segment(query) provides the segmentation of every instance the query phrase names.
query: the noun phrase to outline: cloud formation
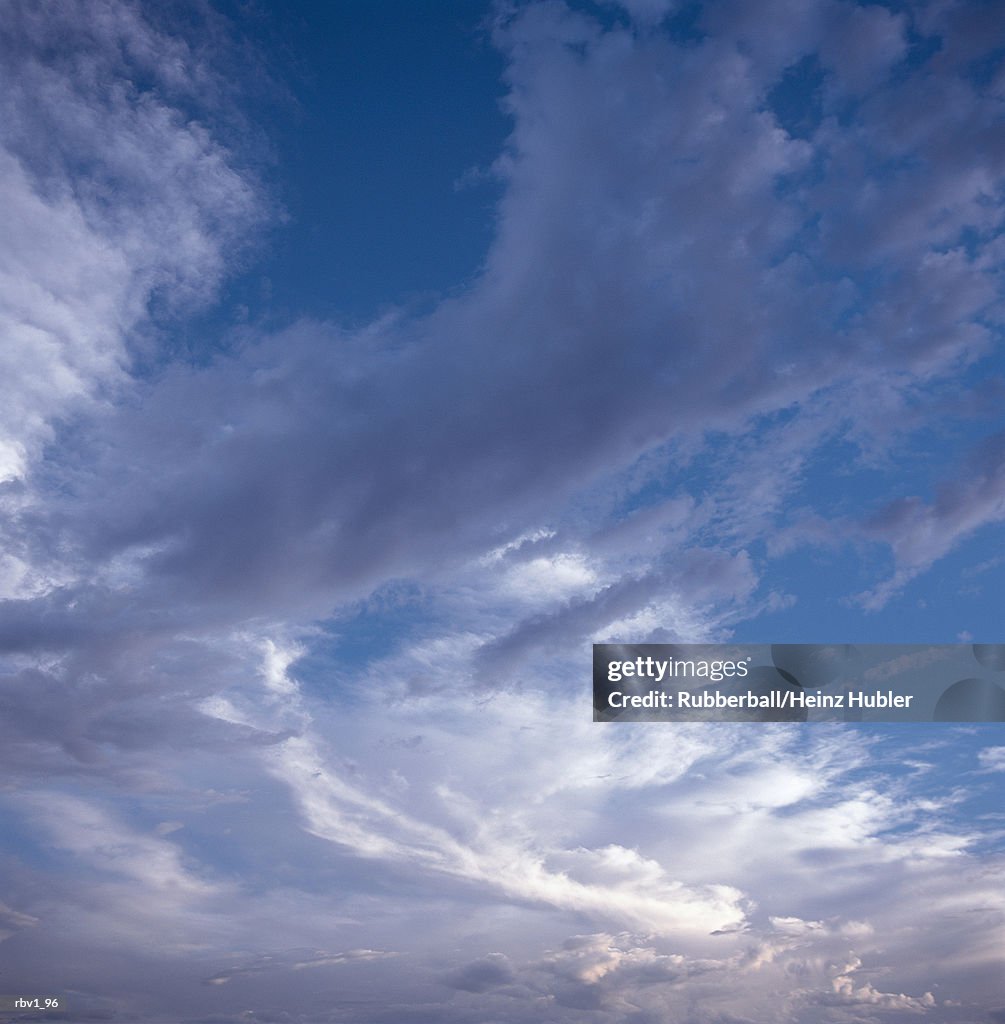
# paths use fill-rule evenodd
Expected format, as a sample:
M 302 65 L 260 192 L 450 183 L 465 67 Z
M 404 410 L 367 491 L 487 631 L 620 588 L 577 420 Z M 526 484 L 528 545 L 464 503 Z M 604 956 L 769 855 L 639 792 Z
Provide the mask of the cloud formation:
M 0 920 L 7 970 L 41 992 L 59 962 L 79 1020 L 556 1021 L 809 1024 L 921 1018 L 965 1024 L 997 1008 L 1002 928 L 1000 814 L 993 802 L 1004 750 L 993 730 L 874 734 L 849 728 L 592 725 L 586 695 L 590 641 L 721 640 L 818 592 L 881 614 L 1002 518 L 1002 439 L 994 396 L 1001 383 L 1002 31 L 980 4 L 730 3 L 689 6 L 642 0 L 589 11 L 552 0 L 493 9 L 491 43 L 503 57 L 510 134 L 491 170 L 501 189 L 494 240 L 473 280 L 423 313 L 395 309 L 361 327 L 304 316 L 207 339 L 201 359 L 180 358 L 172 333 L 236 271 L 272 206 L 255 172 L 255 137 L 234 101 L 242 71 L 228 23 L 201 3 L 176 13 L 124 2 L 7 3 L 0 19 L 1 188 L 9 214 L 0 265 L 0 507 L 0 707 L 11 727 L 2 746 L 5 891 Z M 786 559 L 845 551 L 857 572 L 785 574 Z M 997 564 L 984 550 L 971 577 L 990 578 Z

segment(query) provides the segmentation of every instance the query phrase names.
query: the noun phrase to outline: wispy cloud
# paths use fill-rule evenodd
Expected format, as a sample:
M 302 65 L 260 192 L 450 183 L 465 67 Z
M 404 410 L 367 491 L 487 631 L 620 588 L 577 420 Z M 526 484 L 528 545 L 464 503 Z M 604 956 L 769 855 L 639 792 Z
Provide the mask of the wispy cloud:
M 299 1021 L 554 1021 L 825 1024 L 912 1016 L 963 1024 L 998 1007 L 1002 910 L 1000 835 L 986 804 L 1003 759 L 994 734 L 874 735 L 863 730 L 595 725 L 588 718 L 589 642 L 720 639 L 809 595 L 855 616 L 886 609 L 1002 518 L 1002 437 L 993 400 L 1001 339 L 1001 32 L 988 7 L 961 2 L 882 6 L 840 2 L 685 5 L 639 0 L 585 10 L 554 1 L 495 7 L 487 24 L 502 61 L 511 131 L 490 172 L 501 193 L 485 262 L 466 284 L 419 314 L 396 308 L 360 327 L 304 315 L 248 325 L 226 344 L 205 324 L 198 358 L 179 357 L 176 327 L 219 295 L 275 206 L 254 167 L 262 158 L 236 93 L 259 69 L 243 65 L 230 23 L 201 3 L 177 12 L 120 0 L 29 3 L 0 4 L 0 182 L 6 221 L 0 264 L 0 530 L 0 670 L 6 899 L 0 910 L 6 968 L 43 987 L 39 964 L 63 963 L 81 1015 L 245 1021 L 244 1010 Z M 848 572 L 780 568 L 826 549 L 839 552 Z M 974 558 L 985 580 L 998 563 L 987 550 Z

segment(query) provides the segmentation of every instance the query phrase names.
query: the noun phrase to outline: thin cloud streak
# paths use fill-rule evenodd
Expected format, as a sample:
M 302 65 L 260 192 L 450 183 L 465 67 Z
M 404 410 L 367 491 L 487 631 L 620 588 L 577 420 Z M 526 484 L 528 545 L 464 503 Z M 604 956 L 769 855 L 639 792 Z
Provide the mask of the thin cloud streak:
M 0 916 L 7 971 L 41 991 L 60 962 L 80 1019 L 201 1020 L 375 1021 L 596 1020 L 602 1024 L 835 1024 L 876 1017 L 962 1024 L 998 1013 L 1003 920 L 998 738 L 993 729 L 896 735 L 851 728 L 594 726 L 588 715 L 590 641 L 728 640 L 738 628 L 789 628 L 808 595 L 897 624 L 896 608 L 937 588 L 942 566 L 1001 522 L 1002 442 L 993 402 L 970 399 L 1001 358 L 1001 29 L 973 4 L 737 3 L 685 9 L 652 0 L 609 5 L 604 19 L 553 1 L 494 9 L 490 37 L 504 60 L 510 134 L 491 171 L 500 188 L 494 239 L 473 279 L 420 314 L 397 308 L 362 328 L 302 315 L 204 339 L 205 359 L 177 358 L 175 331 L 233 280 L 275 206 L 256 172 L 255 134 L 233 102 L 245 77 L 221 18 L 196 4 L 190 26 L 155 8 L 115 1 L 30 4 L 3 2 L 0 183 L 11 216 L 0 262 L 0 319 L 7 342 L 0 382 L 0 710 L 11 723 L 2 752 L 6 890 Z M 790 566 L 830 550 L 848 555 L 849 573 Z

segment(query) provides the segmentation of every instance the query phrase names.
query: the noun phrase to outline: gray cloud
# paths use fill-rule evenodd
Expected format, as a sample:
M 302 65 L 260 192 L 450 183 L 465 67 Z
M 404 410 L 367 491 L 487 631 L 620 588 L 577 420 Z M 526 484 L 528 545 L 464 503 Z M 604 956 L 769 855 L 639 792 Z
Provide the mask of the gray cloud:
M 129 338 L 145 317 L 149 300 L 187 304 L 210 297 L 235 252 L 236 243 L 263 211 L 259 189 L 195 115 L 194 102 L 204 103 L 223 79 L 180 36 L 157 30 L 133 5 L 83 2 L 27 4 L 7 0 L 0 37 L 3 125 L 0 178 L 8 212 L 0 300 L 6 355 L 3 432 L 5 479 L 23 475 L 40 442 L 52 438 L 52 419 L 77 411 L 82 402 L 126 385 L 124 370 L 131 356 Z
M 901 498 L 882 509 L 867 525 L 868 535 L 884 539 L 892 548 L 896 561 L 895 575 L 871 591 L 859 596 L 867 608 L 878 608 L 910 580 L 925 570 L 977 530 L 1005 519 L 1005 434 L 999 434 L 985 440 L 969 455 L 956 479 L 941 482 L 934 501 L 929 504 L 917 497 Z
M 450 987 L 473 993 L 481 993 L 513 982 L 516 978 L 505 954 L 490 954 L 484 958 L 465 965 L 444 976 L 443 982 Z
M 142 401 L 83 433 L 89 473 L 73 472 L 73 503 L 49 502 L 47 533 L 32 527 L 34 542 L 76 552 L 81 566 L 134 576 L 150 600 L 224 616 L 321 611 L 390 577 L 430 571 L 562 507 L 604 467 L 627 466 L 648 447 L 713 428 L 739 432 L 761 413 L 795 407 L 826 391 L 847 420 L 860 402 L 865 411 L 855 430 L 885 429 L 873 413 L 877 388 L 888 386 L 890 401 L 986 350 L 988 309 L 996 292 L 990 270 L 949 244 L 970 222 L 994 233 L 998 221 L 980 197 L 1002 176 L 999 153 L 982 135 L 992 124 L 994 105 L 957 74 L 926 77 L 929 113 L 917 129 L 913 77 L 883 81 L 902 55 L 903 18 L 822 6 L 821 18 L 786 27 L 784 42 L 735 13 L 698 52 L 681 52 L 662 36 L 635 37 L 545 4 L 499 28 L 497 39 L 508 55 L 514 132 L 497 172 L 506 180 L 498 237 L 473 291 L 420 321 L 380 324 L 359 335 L 304 323 L 276 337 L 251 337 L 239 354 L 202 371 L 176 368 L 141 389 Z M 815 46 L 831 18 L 866 21 L 875 33 L 875 55 L 847 74 L 879 87 L 847 131 L 825 117 L 810 141 L 791 139 L 762 105 L 782 69 Z M 870 204 L 873 193 L 896 201 L 847 216 L 848 203 Z M 838 37 L 828 36 L 835 76 L 845 69 Z M 849 179 L 872 183 L 850 198 L 843 185 Z M 734 41 L 750 42 L 751 58 L 740 57 Z M 809 430 L 797 463 L 814 450 Z M 158 480 L 150 480 L 143 467 L 158 464 Z
M 708 637 L 780 600 L 757 547 L 778 530 L 886 544 L 897 565 L 864 599 L 878 606 L 976 529 L 1001 519 L 1001 437 L 988 439 L 933 500 L 890 498 L 900 479 L 864 495 L 835 525 L 831 508 L 794 507 L 816 452 L 841 442 L 866 466 L 888 447 L 904 450 L 999 343 L 1002 150 L 995 28 L 969 5 L 933 4 L 897 12 L 845 3 L 719 3 L 697 13 L 689 40 L 658 26 L 672 5 L 636 0 L 611 28 L 555 2 L 499 12 L 493 39 L 505 57 L 512 133 L 493 170 L 503 185 L 496 238 L 471 286 L 422 317 L 394 313 L 360 330 L 304 319 L 276 332 L 256 325 L 202 366 L 156 354 L 152 308 L 179 314 L 210 298 L 269 206 L 226 129 L 231 89 L 215 66 L 216 31 L 202 45 L 133 3 L 5 5 L 1 181 L 12 211 L 0 284 L 7 348 L 0 417 L 5 544 L 0 645 L 2 692 L 8 890 L 0 921 L 10 971 L 42 988 L 41 964 L 64 963 L 83 1018 L 157 1019 L 166 1004 L 188 1020 L 582 1020 L 817 1024 L 908 1015 L 961 1024 L 996 1004 L 1003 890 L 989 822 L 963 819 L 958 809 L 1000 765 L 998 740 L 941 739 L 966 766 L 940 783 L 893 768 L 918 754 L 907 738 L 884 752 L 867 734 L 788 731 L 598 729 L 585 719 L 580 654 L 593 636 Z M 819 108 L 795 137 L 773 105 L 789 74 L 808 59 L 819 71 Z M 378 595 L 404 579 L 415 591 L 413 631 L 384 629 Z M 355 614 L 377 620 L 375 651 L 353 656 L 334 633 Z M 912 48 L 919 33 L 941 38 L 927 57 Z

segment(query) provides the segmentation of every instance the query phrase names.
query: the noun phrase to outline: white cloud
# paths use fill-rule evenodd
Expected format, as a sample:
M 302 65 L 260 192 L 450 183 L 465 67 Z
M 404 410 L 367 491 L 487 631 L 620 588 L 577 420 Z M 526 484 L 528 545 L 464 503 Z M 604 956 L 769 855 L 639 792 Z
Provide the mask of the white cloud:
M 857 730 L 593 725 L 588 700 L 590 640 L 724 638 L 738 621 L 785 602 L 762 594 L 785 543 L 761 553 L 776 530 L 887 543 L 897 564 L 864 598 L 877 607 L 1001 512 L 1001 438 L 990 439 L 933 499 L 901 499 L 861 526 L 864 506 L 886 500 L 885 482 L 847 488 L 848 506 L 795 508 L 823 446 L 846 445 L 849 474 L 886 445 L 900 452 L 942 412 L 938 388 L 959 388 L 997 343 L 1001 153 L 997 94 L 967 77 L 983 34 L 943 4 L 915 14 L 944 34 L 943 54 L 915 71 L 903 64 L 906 18 L 878 7 L 778 2 L 709 5 L 685 46 L 655 28 L 669 4 L 625 3 L 636 26 L 610 28 L 554 2 L 501 14 L 494 37 L 505 58 L 512 135 L 495 168 L 504 192 L 483 274 L 426 316 L 391 315 L 358 332 L 305 319 L 277 332 L 251 327 L 241 346 L 203 366 L 170 364 L 143 380 L 129 376 L 154 299 L 182 311 L 212 295 L 263 202 L 211 125 L 184 112 L 222 102 L 212 54 L 146 23 L 141 6 L 109 2 L 21 5 L 2 100 L 6 128 L 0 175 L 12 211 L 0 271 L 4 347 L 0 450 L 9 538 L 3 568 L 3 712 L 18 724 L 4 739 L 5 794 L 17 820 L 5 945 L 18 969 L 60 957 L 75 988 L 175 987 L 190 1016 L 281 997 L 309 1002 L 300 971 L 338 970 L 342 1005 L 303 1009 L 318 1019 L 559 1020 L 832 1023 L 887 1013 L 963 1022 L 998 1004 L 1002 872 L 984 821 L 960 819 L 968 785 L 936 768 L 902 777 L 890 764 L 917 765 L 912 737 L 887 737 L 899 761 Z M 782 128 L 770 99 L 787 68 L 818 51 L 826 79 L 819 118 L 797 139 Z M 417 596 L 388 611 L 376 597 L 398 586 Z M 998 771 L 1001 746 L 983 747 L 981 769 Z M 125 995 L 118 1016 L 142 1019 Z
M 38 919 L 28 914 L 21 913 L 8 906 L 0 901 L 0 942 L 8 938 L 20 929 L 37 925 Z
M 979 751 L 978 758 L 983 770 L 991 772 L 1005 771 L 1005 746 L 999 746 L 995 747 L 989 747 Z

